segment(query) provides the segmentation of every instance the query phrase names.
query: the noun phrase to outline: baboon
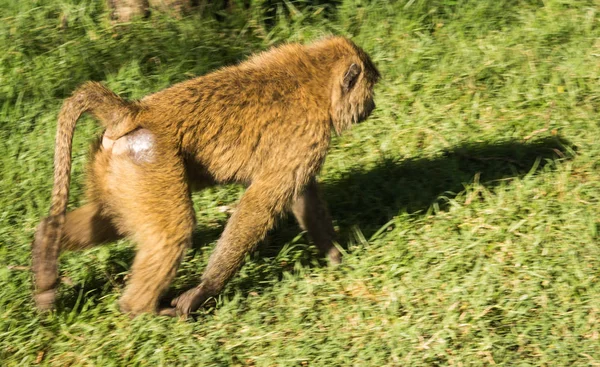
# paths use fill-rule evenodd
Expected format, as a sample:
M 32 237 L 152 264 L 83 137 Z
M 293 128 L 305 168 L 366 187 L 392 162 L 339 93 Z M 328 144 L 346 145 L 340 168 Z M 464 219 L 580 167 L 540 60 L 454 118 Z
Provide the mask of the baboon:
M 35 298 L 38 309 L 52 309 L 58 277 L 58 255 L 63 250 L 83 249 L 125 236 L 131 238 L 138 246 L 129 281 L 119 302 L 120 310 L 134 316 L 143 312 L 187 316 L 198 308 L 210 297 L 217 295 L 241 266 L 246 254 L 258 244 L 282 214 L 290 210 L 317 247 L 333 264 L 341 262 L 341 254 L 334 245 L 334 229 L 327 209 L 320 195 L 316 177 L 324 161 L 333 129 L 338 134 L 368 117 L 375 107 L 373 87 L 381 76 L 367 53 L 344 37 L 329 37 L 309 45 L 287 44 L 256 55 L 243 62 L 175 85 L 137 101 L 126 101 L 97 82 L 87 82 L 65 101 L 59 114 L 55 148 L 54 179 L 50 213 L 38 226 L 32 246 L 32 262 L 36 288 Z M 214 184 L 240 182 L 247 188 L 218 241 L 199 284 L 173 300 L 170 308 L 158 310 L 158 299 L 171 283 L 185 251 L 191 244 L 195 220 L 190 191 Z M 86 183 L 87 204 L 67 213 L 72 143 L 76 120 L 85 112 L 91 112 L 106 130 L 93 148 Z

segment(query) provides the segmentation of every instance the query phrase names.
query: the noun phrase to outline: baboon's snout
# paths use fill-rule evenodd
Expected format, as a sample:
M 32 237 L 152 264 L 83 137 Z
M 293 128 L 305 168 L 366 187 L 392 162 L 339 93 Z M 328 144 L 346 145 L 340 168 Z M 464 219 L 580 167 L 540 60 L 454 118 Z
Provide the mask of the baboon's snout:
M 365 104 L 362 115 L 360 117 L 359 122 L 365 121 L 371 114 L 375 108 L 376 107 L 375 103 L 373 99 L 369 99 Z

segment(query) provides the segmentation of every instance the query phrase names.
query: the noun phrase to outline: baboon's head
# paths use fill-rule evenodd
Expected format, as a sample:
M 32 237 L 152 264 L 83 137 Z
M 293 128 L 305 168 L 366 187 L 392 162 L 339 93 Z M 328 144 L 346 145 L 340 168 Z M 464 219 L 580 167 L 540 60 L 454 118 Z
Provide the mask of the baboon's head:
M 360 48 L 347 39 L 343 39 L 347 50 L 351 50 L 342 58 L 341 58 L 337 68 L 332 71 L 335 73 L 333 83 L 331 113 L 332 124 L 338 134 L 347 129 L 354 123 L 358 123 L 364 121 L 368 117 L 375 107 L 373 90 L 374 86 L 380 78 L 380 74 L 368 55 Z

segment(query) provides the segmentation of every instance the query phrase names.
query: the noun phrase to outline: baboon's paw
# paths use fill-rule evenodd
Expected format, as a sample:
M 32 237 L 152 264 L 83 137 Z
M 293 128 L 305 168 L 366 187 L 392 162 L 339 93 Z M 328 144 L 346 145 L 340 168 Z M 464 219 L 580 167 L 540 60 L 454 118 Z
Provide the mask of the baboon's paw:
M 337 248 L 333 247 L 332 248 L 328 253 L 327 256 L 328 257 L 330 266 L 336 266 L 342 263 L 342 254 Z
M 56 295 L 56 289 L 51 289 L 35 294 L 34 298 L 38 311 L 43 313 L 51 311 L 54 307 Z
M 155 304 L 150 300 L 146 299 L 142 296 L 134 297 L 126 295 L 120 299 L 118 303 L 121 312 L 128 315 L 132 319 L 142 314 L 156 314 L 156 308 Z
M 177 315 L 185 317 L 189 317 L 190 314 L 200 308 L 209 297 L 207 296 L 205 291 L 203 290 L 202 286 L 198 286 L 200 287 L 193 288 L 187 291 L 175 299 L 171 301 L 171 306 L 175 307 Z
M 172 307 L 168 308 L 164 308 L 159 310 L 158 313 L 159 316 L 165 316 L 174 318 L 178 318 L 179 320 L 184 321 L 190 319 L 190 315 L 185 315 L 179 314 L 176 308 Z

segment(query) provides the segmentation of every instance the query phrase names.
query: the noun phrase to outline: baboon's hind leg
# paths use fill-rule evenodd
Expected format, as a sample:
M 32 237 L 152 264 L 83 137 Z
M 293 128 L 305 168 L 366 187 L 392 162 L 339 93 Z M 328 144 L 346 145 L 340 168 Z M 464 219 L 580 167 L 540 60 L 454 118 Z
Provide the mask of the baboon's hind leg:
M 175 275 L 178 267 L 186 249 L 190 247 L 195 221 L 193 208 L 182 160 L 175 150 L 161 144 L 147 143 L 149 131 L 142 129 L 130 136 L 129 145 L 135 154 L 113 154 L 108 175 L 108 199 L 110 210 L 115 212 L 117 226 L 128 234 L 136 244 L 138 250 L 133 263 L 128 283 L 119 302 L 121 310 L 133 316 L 146 312 L 155 314 L 160 296 L 167 289 Z M 137 138 L 143 143 L 139 149 L 149 147 L 147 151 L 136 151 Z
M 47 218 L 43 219 L 37 229 L 32 246 L 33 265 L 37 289 L 35 296 L 34 296 L 38 309 L 43 311 L 51 309 L 54 305 L 56 288 L 58 284 L 58 255 L 65 250 L 79 250 L 92 247 L 107 242 L 116 240 L 121 237 L 108 218 L 101 214 L 98 204 L 90 203 L 66 214 L 63 228 L 59 242 L 59 247 L 52 249 L 48 248 L 52 242 L 43 240 L 48 222 Z
M 122 237 L 108 217 L 102 214 L 99 205 L 95 203 L 89 203 L 79 208 L 67 213 L 61 243 L 61 251 L 68 250 L 80 250 L 88 248 L 108 242 L 114 241 Z

